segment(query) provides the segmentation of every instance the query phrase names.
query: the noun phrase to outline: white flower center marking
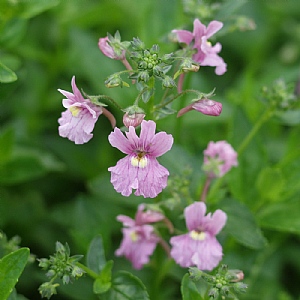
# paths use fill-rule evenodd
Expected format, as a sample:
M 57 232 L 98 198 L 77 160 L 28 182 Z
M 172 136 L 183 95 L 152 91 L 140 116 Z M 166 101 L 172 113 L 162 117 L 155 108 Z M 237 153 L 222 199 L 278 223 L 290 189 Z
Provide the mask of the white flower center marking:
M 145 156 L 146 152 L 142 151 L 137 151 L 137 155 L 132 157 L 131 160 L 131 165 L 135 167 L 144 168 L 147 166 L 148 162 L 147 156 L 146 158 Z
M 133 230 L 130 234 L 130 237 L 133 242 L 139 241 L 138 240 L 138 234 L 134 231 Z
M 70 109 L 69 110 L 75 118 L 76 117 L 77 117 L 79 113 L 81 110 L 81 108 L 80 107 L 72 106 L 68 108 Z
M 190 235 L 190 237 L 194 240 L 202 241 L 203 240 L 206 238 L 206 233 L 201 231 L 200 232 L 195 230 L 192 230 L 189 235 Z

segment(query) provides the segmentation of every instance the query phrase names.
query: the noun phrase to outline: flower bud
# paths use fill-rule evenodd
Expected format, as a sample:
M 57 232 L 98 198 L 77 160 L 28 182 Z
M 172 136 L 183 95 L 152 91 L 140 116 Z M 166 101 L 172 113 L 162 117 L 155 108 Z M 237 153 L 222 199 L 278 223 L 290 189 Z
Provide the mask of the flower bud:
M 163 87 L 168 88 L 172 88 L 176 86 L 176 84 L 172 77 L 169 76 L 165 76 L 162 83 Z
M 130 114 L 127 112 L 126 112 L 123 117 L 123 123 L 128 129 L 131 126 L 136 127 L 141 124 L 144 119 L 145 115 L 144 113 L 136 113 Z
M 113 75 L 109 77 L 108 78 L 105 82 L 105 86 L 109 88 L 113 88 L 115 87 L 122 86 L 123 84 L 121 78 L 119 76 L 115 76 Z

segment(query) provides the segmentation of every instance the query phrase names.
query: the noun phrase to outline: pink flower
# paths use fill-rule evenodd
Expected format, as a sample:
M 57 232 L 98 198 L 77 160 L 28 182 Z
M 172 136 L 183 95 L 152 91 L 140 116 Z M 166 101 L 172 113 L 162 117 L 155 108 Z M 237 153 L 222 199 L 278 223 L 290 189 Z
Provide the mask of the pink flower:
M 221 114 L 222 110 L 222 104 L 219 102 L 208 99 L 201 99 L 199 100 L 194 102 L 183 108 L 178 112 L 177 117 L 179 117 L 186 113 L 187 112 L 194 109 L 206 115 L 214 116 L 218 116 Z
M 143 113 L 136 113 L 130 114 L 127 112 L 126 112 L 123 117 L 123 123 L 128 129 L 131 126 L 136 127 L 140 125 L 144 119 L 145 118 L 145 114 Z
M 189 231 L 187 234 L 172 237 L 170 241 L 172 248 L 170 254 L 176 262 L 178 264 L 183 267 L 197 266 L 201 270 L 211 270 L 217 266 L 221 260 L 223 255 L 221 246 L 215 237 L 225 225 L 227 218 L 226 214 L 220 210 L 216 210 L 213 215 L 209 214 L 205 217 L 206 209 L 206 205 L 202 202 L 196 202 L 185 208 L 184 213 L 186 221 L 186 225 Z
M 103 38 L 100 38 L 98 44 L 99 48 L 105 56 L 106 56 L 112 59 L 121 60 L 125 58 L 125 51 L 123 50 L 121 55 L 117 55 L 112 47 L 109 45 L 108 40 L 109 40 L 107 36 Z
M 62 113 L 61 118 L 58 119 L 59 125 L 59 136 L 66 137 L 77 144 L 82 144 L 88 142 L 93 136 L 92 132 L 95 124 L 99 116 L 103 111 L 102 107 L 94 104 L 88 99 L 84 99 L 82 95 L 76 85 L 75 80 L 75 76 L 73 76 L 71 82 L 73 94 L 69 92 L 59 89 L 57 90 L 61 93 L 67 98 L 63 100 L 63 106 L 68 109 Z
M 225 73 L 227 69 L 227 65 L 226 64 L 221 57 L 218 56 L 218 54 L 221 50 L 222 47 L 220 43 L 218 43 L 213 47 L 208 40 L 209 38 L 223 27 L 223 23 L 218 21 L 211 21 L 207 27 L 201 23 L 198 19 L 195 19 L 193 32 L 185 30 L 173 30 L 172 32 L 176 33 L 179 42 L 184 43 L 189 45 L 193 42 L 192 48 L 198 50 L 192 57 L 194 61 L 198 62 L 202 66 L 216 66 L 215 72 L 217 75 L 221 75 Z
M 212 177 L 221 177 L 225 174 L 234 166 L 238 166 L 237 156 L 237 152 L 233 149 L 231 145 L 225 141 L 214 142 L 210 141 L 207 148 L 204 152 L 204 162 L 203 169 Z
M 109 141 L 112 146 L 117 148 L 124 153 L 128 155 L 117 162 L 117 165 L 108 169 L 111 173 L 111 181 L 116 191 L 120 193 L 124 196 L 128 196 L 132 193 L 132 189 L 136 189 L 135 194 L 136 196 L 143 195 L 146 199 L 147 197 L 154 198 L 167 186 L 167 179 L 169 174 L 168 170 L 159 164 L 156 158 L 171 149 L 173 142 L 173 137 L 163 132 L 155 133 L 156 125 L 154 121 L 148 121 L 142 120 L 141 127 L 140 138 L 136 134 L 134 126 L 129 126 L 129 132 L 126 132 L 126 138 L 117 127 L 109 136 Z
M 149 258 L 155 250 L 156 246 L 160 239 L 154 232 L 154 227 L 148 223 L 158 222 L 164 219 L 164 216 L 158 212 L 152 211 L 143 211 L 145 207 L 144 204 L 140 204 L 134 220 L 127 216 L 123 215 L 118 215 L 117 220 L 121 222 L 126 227 L 122 229 L 123 235 L 123 239 L 121 243 L 120 248 L 116 250 L 115 254 L 118 256 L 124 256 L 131 261 L 134 268 L 137 269 L 141 269 L 143 265 L 149 262 Z

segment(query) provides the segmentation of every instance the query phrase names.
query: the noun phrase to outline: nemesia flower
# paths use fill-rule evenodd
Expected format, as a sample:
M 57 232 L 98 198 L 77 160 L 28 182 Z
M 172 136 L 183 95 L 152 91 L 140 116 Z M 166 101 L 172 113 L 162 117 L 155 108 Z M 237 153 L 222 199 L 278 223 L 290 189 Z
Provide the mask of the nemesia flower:
M 219 233 L 226 223 L 227 217 L 225 213 L 221 210 L 216 210 L 212 216 L 210 212 L 207 216 L 205 216 L 206 210 L 206 205 L 202 202 L 195 202 L 184 209 L 184 213 L 186 221 L 186 225 L 189 231 L 188 233 L 181 235 L 172 237 L 170 241 L 172 248 L 170 254 L 177 264 L 183 267 L 197 266 L 201 270 L 211 270 L 217 266 L 221 260 L 223 255 L 222 251 L 222 247 L 217 240 L 215 236 Z
M 183 108 L 178 112 L 177 117 L 179 117 L 186 113 L 187 112 L 194 109 L 206 115 L 214 116 L 218 116 L 221 114 L 222 110 L 222 104 L 219 102 L 208 99 L 201 99 L 199 100 L 194 102 Z
M 204 160 L 203 169 L 212 177 L 221 177 L 225 174 L 234 166 L 238 165 L 237 157 L 237 153 L 230 144 L 225 141 L 212 142 L 210 141 L 207 148 L 204 152 Z
M 109 40 L 107 36 L 103 38 L 100 38 L 98 44 L 99 48 L 105 56 L 106 56 L 112 59 L 121 60 L 125 58 L 125 51 L 122 51 L 122 55 L 118 56 L 115 52 L 113 48 L 109 45 L 108 40 Z
M 217 75 L 221 75 L 225 73 L 227 69 L 227 65 L 223 60 L 218 54 L 221 50 L 222 47 L 220 43 L 216 43 L 215 46 L 212 46 L 208 39 L 223 27 L 223 23 L 218 21 L 213 21 L 209 23 L 207 27 L 200 22 L 199 19 L 194 19 L 194 25 L 193 32 L 185 30 L 173 30 L 172 32 L 176 34 L 179 42 L 189 45 L 193 42 L 192 47 L 198 51 L 192 57 L 194 61 L 198 62 L 202 66 L 216 66 L 215 72 Z
M 77 144 L 82 144 L 88 142 L 93 136 L 92 132 L 99 115 L 103 113 L 103 108 L 94 104 L 88 99 L 84 99 L 82 95 L 76 85 L 75 80 L 75 76 L 73 76 L 71 82 L 73 93 L 68 92 L 60 89 L 57 90 L 64 95 L 68 99 L 63 99 L 63 106 L 68 109 L 62 113 L 61 118 L 58 119 L 59 125 L 59 136 L 66 137 Z
M 166 152 L 171 149 L 173 142 L 173 137 L 165 132 L 160 132 L 155 134 L 156 125 L 154 121 L 147 121 L 143 120 L 141 124 L 140 138 L 136 134 L 134 126 L 129 126 L 129 131 L 125 133 L 126 137 L 122 133 L 119 128 L 115 128 L 108 138 L 111 145 L 126 154 L 127 156 L 118 161 L 117 165 L 108 169 L 111 173 L 111 181 L 116 191 L 120 193 L 124 196 L 128 196 L 132 193 L 132 189 L 136 189 L 134 194 L 137 196 L 141 195 L 145 197 L 154 198 L 167 186 L 167 180 L 169 173 L 167 169 L 159 164 L 156 158 L 162 155 Z
M 134 268 L 137 269 L 141 269 L 143 265 L 149 262 L 149 258 L 155 250 L 156 246 L 160 239 L 154 232 L 154 227 L 148 223 L 158 222 L 164 219 L 164 217 L 161 213 L 153 211 L 148 210 L 145 212 L 143 211 L 145 207 L 144 204 L 140 204 L 134 220 L 127 216 L 123 215 L 117 216 L 117 220 L 123 223 L 123 225 L 126 227 L 122 229 L 123 235 L 123 239 L 121 243 L 120 248 L 116 250 L 115 255 L 120 256 L 124 256 L 131 261 Z

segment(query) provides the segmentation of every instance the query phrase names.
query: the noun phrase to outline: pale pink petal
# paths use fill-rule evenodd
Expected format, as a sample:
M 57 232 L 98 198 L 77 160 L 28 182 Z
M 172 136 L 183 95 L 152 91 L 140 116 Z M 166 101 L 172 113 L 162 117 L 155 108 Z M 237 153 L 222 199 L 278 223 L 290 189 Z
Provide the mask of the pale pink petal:
M 112 59 L 115 59 L 116 57 L 115 53 L 113 49 L 108 43 L 108 37 L 103 37 L 105 38 L 100 38 L 98 44 L 99 48 L 105 56 L 106 56 Z
M 74 96 L 75 96 L 76 101 L 83 102 L 84 100 L 84 99 L 81 93 L 77 87 L 75 81 L 75 76 L 73 76 L 71 82 L 71 84 Z
M 125 154 L 129 154 L 132 152 L 133 148 L 132 144 L 130 142 L 124 135 L 119 128 L 115 127 L 113 132 L 108 136 L 108 139 L 110 143 L 113 147 L 115 147 Z
M 155 134 L 156 124 L 154 121 L 150 120 L 148 121 L 143 121 L 141 124 L 141 128 L 139 146 L 143 149 L 148 152 L 152 142 L 153 137 L 154 139 Z
M 193 35 L 190 31 L 184 30 L 173 30 L 172 32 L 176 34 L 177 36 L 178 41 L 181 43 L 189 44 L 191 43 L 193 39 Z
M 201 39 L 202 36 L 205 35 L 206 29 L 205 25 L 203 25 L 199 19 L 195 19 L 193 24 L 194 26 L 193 30 L 193 34 L 196 44 L 197 42 L 197 40 Z
M 184 213 L 186 221 L 187 229 L 188 227 L 189 231 L 195 230 L 199 229 L 199 226 L 203 223 L 201 223 L 203 218 L 204 218 L 206 211 L 206 207 L 205 203 L 201 202 L 194 202 L 194 203 L 185 208 Z
M 127 216 L 123 215 L 118 215 L 117 218 L 118 221 L 123 223 L 123 225 L 127 227 L 131 227 L 135 226 L 135 220 L 134 220 L 131 218 Z
M 225 225 L 227 220 L 227 216 L 226 213 L 221 210 L 217 210 L 212 214 L 213 215 L 209 214 L 203 219 L 202 224 L 203 227 L 205 231 L 209 232 L 212 235 L 217 235 Z
M 150 145 L 149 146 L 149 150 L 148 150 L 153 156 L 158 157 L 162 155 L 171 149 L 174 140 L 172 136 L 173 135 L 167 134 L 164 132 L 160 132 L 156 134 L 152 140 Z
M 216 20 L 212 21 L 208 24 L 206 31 L 206 37 L 209 38 L 213 35 L 223 27 L 223 23 L 218 21 L 214 21 Z

